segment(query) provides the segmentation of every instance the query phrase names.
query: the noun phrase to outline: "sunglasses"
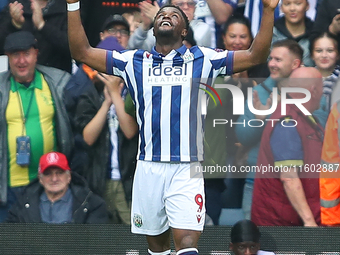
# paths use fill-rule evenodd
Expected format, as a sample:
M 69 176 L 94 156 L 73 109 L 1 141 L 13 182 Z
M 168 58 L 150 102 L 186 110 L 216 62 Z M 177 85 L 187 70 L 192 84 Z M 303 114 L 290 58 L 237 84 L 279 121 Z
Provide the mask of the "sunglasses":
M 123 36 L 128 36 L 129 34 L 130 33 L 126 30 L 122 29 L 119 29 L 111 28 L 107 30 L 108 33 L 113 35 L 117 35 L 118 33 Z

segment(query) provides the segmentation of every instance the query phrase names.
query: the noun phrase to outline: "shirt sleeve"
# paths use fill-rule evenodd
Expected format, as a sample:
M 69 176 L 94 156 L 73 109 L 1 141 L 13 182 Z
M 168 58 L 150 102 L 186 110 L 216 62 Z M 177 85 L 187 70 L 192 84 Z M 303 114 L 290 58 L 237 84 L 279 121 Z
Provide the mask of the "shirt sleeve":
M 272 133 L 270 140 L 270 144 L 274 158 L 275 166 L 299 166 L 303 165 L 303 153 L 302 142 L 297 130 L 295 126 L 296 124 L 294 120 L 286 119 L 283 124 L 280 122 L 276 124 Z
M 108 74 L 117 76 L 125 78 L 124 77 L 124 76 L 128 62 L 131 58 L 132 60 L 134 51 L 125 51 L 121 53 L 116 51 L 107 51 L 106 60 L 106 70 Z

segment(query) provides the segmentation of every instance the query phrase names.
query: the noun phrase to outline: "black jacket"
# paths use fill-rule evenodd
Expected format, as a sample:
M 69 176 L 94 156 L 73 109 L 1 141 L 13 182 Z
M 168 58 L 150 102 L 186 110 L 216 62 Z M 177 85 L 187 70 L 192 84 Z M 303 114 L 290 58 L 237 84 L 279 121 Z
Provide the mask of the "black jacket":
M 305 33 L 302 35 L 294 38 L 288 30 L 285 24 L 285 18 L 284 16 L 280 18 L 275 22 L 275 28 L 283 34 L 288 39 L 294 40 L 297 42 L 304 38 L 309 38 L 311 32 L 313 28 L 313 22 L 310 18 L 306 17 L 305 18 L 305 27 L 306 25 Z
M 84 177 L 88 180 L 90 188 L 97 194 L 102 195 L 105 187 L 105 181 L 111 176 L 108 176 L 109 170 L 108 166 L 110 154 L 110 137 L 108 125 L 107 123 L 104 127 L 97 140 L 92 146 L 87 146 L 87 152 L 89 159 L 89 161 L 85 169 Z M 136 156 L 138 148 L 138 133 L 131 139 L 127 139 L 119 127 L 117 133 L 118 137 L 118 157 L 120 174 L 127 202 L 131 201 L 132 185 L 136 164 Z M 78 132 L 82 135 L 84 127 L 94 118 L 101 106 L 103 101 L 94 86 L 92 86 L 87 88 L 79 98 L 75 116 L 75 120 L 74 122 Z
M 102 198 L 96 195 L 88 188 L 84 179 L 76 173 L 72 173 L 72 178 L 70 186 L 73 196 L 73 210 L 72 223 L 92 223 L 96 224 L 107 223 L 108 215 L 105 202 Z M 10 210 L 6 222 L 15 223 L 42 223 L 39 207 L 40 201 L 40 196 L 44 190 L 38 179 L 36 179 L 24 189 L 22 193 L 17 195 L 17 200 Z
M 45 22 L 44 26 L 39 32 L 34 26 L 32 19 L 31 0 L 18 0 L 18 2 L 23 4 L 25 22 L 21 30 L 32 32 L 36 39 L 37 39 L 39 52 L 38 59 L 38 64 L 49 66 L 64 70 L 71 73 L 71 56 L 69 48 L 67 33 L 67 20 L 66 1 L 58 0 L 50 0 L 45 8 L 42 9 Z M 8 5 L 0 12 L 0 55 L 4 54 L 3 50 L 4 46 L 5 38 L 11 33 L 19 31 L 17 28 L 12 25 L 11 18 Z M 14 3 L 14 0 L 9 1 Z
M 311 37 L 313 38 L 315 36 L 320 33 L 324 32 L 329 31 L 329 26 L 332 22 L 333 18 L 337 15 L 337 10 L 340 9 L 340 1 L 334 0 L 323 0 L 318 2 L 320 2 L 320 3 L 318 7 L 313 29 Z M 338 39 L 338 43 L 340 43 L 340 34 L 337 35 Z

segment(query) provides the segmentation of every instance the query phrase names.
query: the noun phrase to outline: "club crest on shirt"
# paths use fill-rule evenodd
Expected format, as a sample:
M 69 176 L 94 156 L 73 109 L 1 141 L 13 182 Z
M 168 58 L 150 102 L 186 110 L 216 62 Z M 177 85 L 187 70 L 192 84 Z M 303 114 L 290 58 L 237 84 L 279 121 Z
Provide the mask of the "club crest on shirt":
M 142 216 L 138 214 L 134 214 L 133 221 L 134 225 L 139 228 L 142 227 L 143 223 L 142 218 Z
M 189 53 L 187 54 L 183 54 L 185 55 L 181 56 L 184 61 L 184 62 L 188 62 L 194 60 L 194 54 L 193 53 Z

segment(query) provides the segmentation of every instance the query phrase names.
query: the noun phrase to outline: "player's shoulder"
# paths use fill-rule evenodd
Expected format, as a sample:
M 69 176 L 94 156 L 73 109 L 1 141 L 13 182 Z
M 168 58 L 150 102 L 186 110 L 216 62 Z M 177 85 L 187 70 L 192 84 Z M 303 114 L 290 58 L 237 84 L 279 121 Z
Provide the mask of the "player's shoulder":
M 205 56 L 208 57 L 210 56 L 213 57 L 220 54 L 224 56 L 227 54 L 228 50 L 225 50 L 216 48 L 212 48 L 204 46 L 194 46 L 190 48 L 190 52 L 196 55 L 196 56 L 200 55 L 200 54 Z

